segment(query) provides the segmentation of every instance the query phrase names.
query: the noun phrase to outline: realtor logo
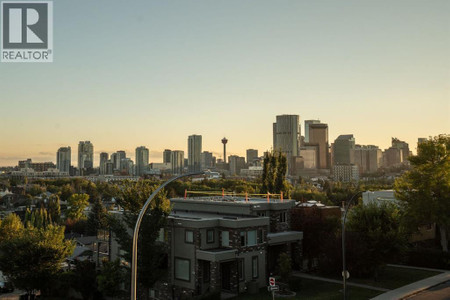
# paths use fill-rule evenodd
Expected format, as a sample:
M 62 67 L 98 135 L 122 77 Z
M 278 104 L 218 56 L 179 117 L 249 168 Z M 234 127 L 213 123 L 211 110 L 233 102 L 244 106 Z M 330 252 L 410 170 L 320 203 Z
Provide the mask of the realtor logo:
M 1 62 L 53 62 L 53 11 L 52 2 L 48 1 L 1 1 Z

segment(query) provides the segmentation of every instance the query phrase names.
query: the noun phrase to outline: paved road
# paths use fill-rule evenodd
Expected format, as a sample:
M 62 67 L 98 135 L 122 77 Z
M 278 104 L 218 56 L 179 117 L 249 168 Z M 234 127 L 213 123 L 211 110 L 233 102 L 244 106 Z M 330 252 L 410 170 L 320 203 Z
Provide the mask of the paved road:
M 405 299 L 412 300 L 426 300 L 430 299 L 437 300 L 450 300 L 450 281 L 448 281 L 431 288 L 412 296 Z
M 293 272 L 293 275 L 298 277 L 316 280 L 324 281 L 333 283 L 342 284 L 342 281 L 340 280 L 331 279 L 312 275 L 304 273 L 298 272 Z M 369 285 L 354 283 L 347 281 L 347 285 L 350 286 L 358 287 L 368 289 L 385 292 L 390 291 L 389 289 L 382 288 L 378 287 L 374 287 Z

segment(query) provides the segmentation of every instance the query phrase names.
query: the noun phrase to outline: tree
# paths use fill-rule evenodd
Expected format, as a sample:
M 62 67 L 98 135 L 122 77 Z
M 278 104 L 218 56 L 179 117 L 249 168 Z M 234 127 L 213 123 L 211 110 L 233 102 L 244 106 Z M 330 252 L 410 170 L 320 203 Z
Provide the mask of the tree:
M 401 222 L 402 216 L 400 208 L 394 204 L 390 203 L 385 203 L 379 204 L 375 203 L 371 203 L 367 205 L 359 205 L 351 209 L 349 213 L 347 226 L 350 236 L 349 241 L 353 248 L 357 247 L 361 250 L 346 256 L 349 258 L 349 271 L 353 272 L 357 275 L 364 276 L 375 275 L 376 278 L 381 266 L 388 262 L 388 259 L 394 259 L 400 255 L 407 245 L 407 233 Z M 346 249 L 351 248 L 348 244 Z M 358 244 L 352 243 L 352 240 Z
M 271 151 L 265 155 L 263 164 L 262 185 L 262 193 L 269 193 L 278 194 L 282 192 L 284 193 L 286 197 L 289 197 L 289 187 L 287 182 L 285 178 L 287 170 L 287 163 L 286 156 L 279 151 Z
M 418 144 L 417 156 L 410 156 L 409 160 L 413 169 L 406 172 L 396 180 L 394 188 L 396 198 L 402 201 L 408 219 L 415 227 L 429 223 L 436 223 L 440 230 L 441 244 L 443 252 L 448 252 L 448 238 L 450 226 L 450 135 L 440 135 Z
M 55 194 L 54 194 L 49 197 L 48 202 L 47 209 L 52 221 L 56 223 L 59 223 L 61 218 L 61 214 L 60 201 L 59 196 Z
M 281 279 L 283 282 L 287 283 L 290 276 L 292 272 L 292 261 L 290 256 L 285 252 L 281 253 L 278 259 L 278 263 Z
M 69 197 L 68 201 L 68 205 L 70 206 L 67 211 L 67 216 L 65 216 L 69 219 L 75 220 L 86 219 L 86 217 L 83 212 L 85 208 L 89 205 L 89 196 L 86 194 L 74 194 Z
M 170 211 L 170 204 L 165 191 L 161 191 L 153 200 L 147 213 L 144 217 L 141 226 L 138 243 L 138 286 L 143 287 L 148 289 L 153 286 L 155 282 L 163 277 L 167 270 L 167 257 L 164 250 L 163 245 L 156 242 L 160 229 L 165 226 L 166 218 Z M 137 182 L 125 181 L 120 187 L 120 192 L 117 200 L 119 205 L 124 208 L 123 222 L 115 218 L 110 218 L 110 224 L 118 242 L 125 253 L 121 256 L 125 260 L 131 263 L 132 237 L 128 229 L 133 229 L 136 223 L 137 217 L 143 205 L 151 194 L 158 187 L 148 181 L 142 180 Z
M 50 224 L 45 227 L 35 227 L 30 223 L 25 227 L 24 225 L 15 214 L 10 214 L 0 225 L 0 264 L 0 268 L 5 275 L 9 278 L 17 288 L 25 290 L 30 294 L 37 290 L 41 290 L 44 295 L 49 286 L 52 278 L 57 274 L 60 269 L 60 264 L 73 252 L 75 245 L 73 241 L 64 240 L 64 227 Z
M 98 230 L 101 229 L 105 229 L 107 226 L 107 219 L 108 213 L 101 200 L 97 197 L 94 201 L 91 212 L 89 213 L 87 223 L 87 230 L 86 234 L 91 235 L 97 235 Z
M 101 291 L 104 295 L 112 297 L 117 296 L 121 291 L 121 285 L 125 279 L 125 273 L 120 263 L 120 259 L 115 259 L 117 260 L 110 262 L 106 262 L 108 261 L 103 262 L 103 268 L 101 272 L 97 277 L 97 282 L 99 291 Z

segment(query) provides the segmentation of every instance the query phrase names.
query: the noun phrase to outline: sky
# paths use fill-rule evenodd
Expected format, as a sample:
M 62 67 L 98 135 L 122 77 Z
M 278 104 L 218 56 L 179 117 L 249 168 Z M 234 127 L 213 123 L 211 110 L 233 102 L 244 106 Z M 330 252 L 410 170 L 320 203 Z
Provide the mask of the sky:
M 415 150 L 418 137 L 427 137 L 450 132 L 450 1 L 384 0 L 370 1 L 236 0 L 218 1 L 182 0 L 174 1 L 59 0 L 54 2 L 54 63 L 0 63 L 0 166 L 14 166 L 18 160 L 31 158 L 35 161 L 56 161 L 56 150 L 62 146 L 72 146 L 72 164 L 76 166 L 78 141 L 89 140 L 94 144 L 96 166 L 99 153 L 125 150 L 132 159 L 136 147 L 143 145 L 150 149 L 150 162 L 161 162 L 163 149 L 187 150 L 187 136 L 200 133 L 203 137 L 203 150 L 222 156 L 221 138 L 228 137 L 227 153 L 245 156 L 245 149 L 254 148 L 262 152 L 272 147 L 272 123 L 279 114 L 299 114 L 304 130 L 304 120 L 317 119 L 328 124 L 330 143 L 340 134 L 354 134 L 357 144 L 374 144 L 383 149 L 390 147 L 391 137 L 396 137 L 409 143 L 410 149 Z

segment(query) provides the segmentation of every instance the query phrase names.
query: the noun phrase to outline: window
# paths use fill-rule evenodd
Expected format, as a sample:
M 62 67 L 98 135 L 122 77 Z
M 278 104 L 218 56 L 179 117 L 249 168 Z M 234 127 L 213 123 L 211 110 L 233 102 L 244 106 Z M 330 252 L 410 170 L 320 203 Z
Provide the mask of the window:
M 174 271 L 175 275 L 175 279 L 187 281 L 190 281 L 190 261 L 189 259 L 175 258 L 175 269 Z
M 247 232 L 247 246 L 253 246 L 257 244 L 257 234 L 256 230 L 252 230 Z
M 286 213 L 287 212 L 282 212 L 281 214 L 280 212 L 279 218 L 279 222 L 283 223 L 287 222 Z
M 255 256 L 253 257 L 252 258 L 252 277 L 253 279 L 258 278 L 259 273 L 258 268 L 258 258 L 259 257 Z
M 214 230 L 212 229 L 208 230 L 207 231 L 207 243 L 214 243 Z
M 259 244 L 264 243 L 264 238 L 263 231 L 264 230 L 260 229 L 258 231 L 258 242 Z
M 238 269 L 239 279 L 240 281 L 244 281 L 245 277 L 244 266 L 244 260 L 243 258 L 238 260 Z
M 193 231 L 189 230 L 186 230 L 185 233 L 185 242 L 188 243 L 193 243 L 194 241 L 194 235 Z
M 240 232 L 240 244 L 241 246 L 245 246 L 246 244 L 246 233 L 247 232 L 244 231 Z
M 157 240 L 157 241 L 162 242 L 166 241 L 165 240 L 164 228 L 160 228 L 159 233 Z
M 257 215 L 261 217 L 266 217 L 266 212 L 258 212 Z
M 222 231 L 221 234 L 221 246 L 225 247 L 229 247 L 229 232 L 227 231 Z

